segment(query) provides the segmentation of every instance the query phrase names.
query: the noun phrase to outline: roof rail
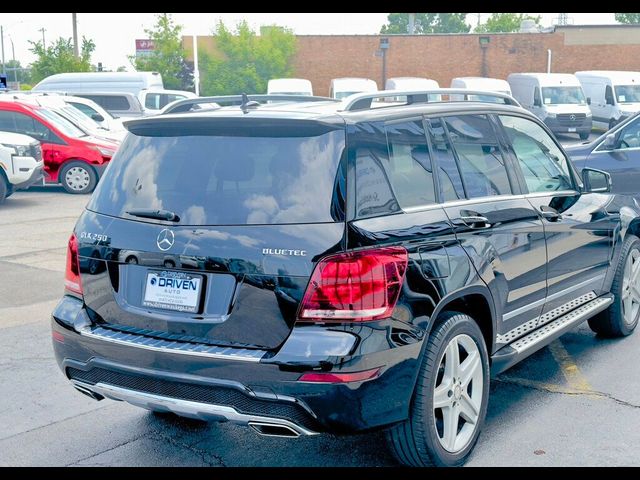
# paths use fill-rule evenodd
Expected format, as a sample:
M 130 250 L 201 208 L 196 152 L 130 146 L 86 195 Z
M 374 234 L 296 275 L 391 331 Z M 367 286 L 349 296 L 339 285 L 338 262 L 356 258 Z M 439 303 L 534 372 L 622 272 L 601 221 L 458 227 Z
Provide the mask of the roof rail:
M 217 104 L 218 107 L 234 105 L 240 106 L 243 102 L 243 95 L 228 95 L 224 96 L 215 96 L 191 98 L 175 101 L 165 107 L 161 114 L 178 113 L 189 112 L 194 105 L 207 104 Z M 249 101 L 255 101 L 260 103 L 275 102 L 314 102 L 329 101 L 338 103 L 341 101 L 327 97 L 311 96 L 303 95 L 265 94 L 253 94 L 247 96 Z
M 341 111 L 353 111 L 370 109 L 373 100 L 383 98 L 406 96 L 407 100 L 406 104 L 427 103 L 436 103 L 446 101 L 441 98 L 442 95 L 449 95 L 449 102 L 464 101 L 481 101 L 467 98 L 470 95 L 478 95 L 494 97 L 503 100 L 506 105 L 522 106 L 513 97 L 507 94 L 496 92 L 477 90 L 473 90 L 458 88 L 438 88 L 440 89 L 420 90 L 385 90 L 374 92 L 365 92 L 352 95 L 344 99 Z M 450 100 L 452 95 L 464 95 L 461 99 Z M 439 95 L 441 99 L 433 99 L 434 95 Z

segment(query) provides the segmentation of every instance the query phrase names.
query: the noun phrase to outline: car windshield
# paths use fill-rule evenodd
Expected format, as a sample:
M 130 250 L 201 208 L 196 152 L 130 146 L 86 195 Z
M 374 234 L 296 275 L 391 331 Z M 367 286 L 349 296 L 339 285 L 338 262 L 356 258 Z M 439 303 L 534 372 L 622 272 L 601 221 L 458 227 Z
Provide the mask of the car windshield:
M 114 118 L 110 113 L 105 110 L 99 110 L 88 105 L 82 103 L 71 101 L 66 102 L 76 108 L 85 115 L 90 118 L 96 114 L 102 115 L 106 119 L 112 119 Z
M 361 91 L 340 91 L 335 93 L 335 98 L 338 99 L 343 99 L 349 96 L 355 94 L 363 92 Z
M 615 92 L 618 103 L 633 103 L 640 102 L 640 85 L 616 85 L 615 88 Z
M 76 126 L 71 122 L 62 116 L 49 109 L 41 108 L 36 110 L 36 114 L 49 122 L 60 131 L 67 136 L 74 138 L 78 138 L 88 136 L 85 132 Z
M 65 106 L 60 109 L 65 116 L 67 116 L 70 121 L 82 129 L 86 131 L 90 131 L 95 130 L 101 127 L 93 120 L 87 117 L 81 112 L 73 106 Z
M 543 104 L 574 104 L 585 105 L 586 103 L 585 97 L 581 87 L 571 86 L 562 87 L 558 86 L 558 87 L 542 87 Z

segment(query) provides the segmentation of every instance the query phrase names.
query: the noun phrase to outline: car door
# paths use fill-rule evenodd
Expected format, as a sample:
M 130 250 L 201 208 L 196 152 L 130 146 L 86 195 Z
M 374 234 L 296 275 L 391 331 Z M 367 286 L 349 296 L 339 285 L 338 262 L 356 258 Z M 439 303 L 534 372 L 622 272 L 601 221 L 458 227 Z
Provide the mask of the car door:
M 444 136 L 439 143 L 446 142 L 452 147 L 452 158 L 445 167 L 442 154 L 438 155 L 439 181 L 443 194 L 445 212 L 454 226 L 457 238 L 492 293 L 498 316 L 498 343 L 511 341 L 503 335 L 514 330 L 522 324 L 536 322 L 544 304 L 546 291 L 546 255 L 543 226 L 539 216 L 528 202 L 520 194 L 520 188 L 516 177 L 512 175 L 508 157 L 504 156 L 497 137 L 493 122 L 487 114 L 468 114 L 444 117 L 440 120 L 431 120 L 431 133 L 436 137 L 438 130 L 443 130 Z
M 612 148 L 607 148 L 604 141 L 598 144 L 588 156 L 582 166 L 600 169 L 610 173 L 612 178 L 613 192 L 640 197 L 640 117 L 636 117 L 628 123 L 614 132 L 615 140 Z
M 563 313 L 564 309 L 585 303 L 601 293 L 604 278 L 609 264 L 613 233 L 616 224 L 605 212 L 610 195 L 580 192 L 567 156 L 543 127 L 533 120 L 519 116 L 502 114 L 498 116 L 509 145 L 510 153 L 516 158 L 519 168 L 515 169 L 526 192 L 526 199 L 542 217 L 545 232 L 547 259 L 547 294 L 541 322 L 549 321 Z

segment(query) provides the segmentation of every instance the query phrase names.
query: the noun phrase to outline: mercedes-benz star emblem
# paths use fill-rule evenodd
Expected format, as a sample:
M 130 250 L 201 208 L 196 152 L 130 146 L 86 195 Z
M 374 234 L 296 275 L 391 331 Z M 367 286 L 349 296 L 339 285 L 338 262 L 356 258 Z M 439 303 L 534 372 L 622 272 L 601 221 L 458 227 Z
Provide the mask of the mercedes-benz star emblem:
M 570 120 L 573 121 L 577 120 L 576 119 L 576 115 L 575 114 L 571 114 L 570 116 Z
M 165 251 L 169 250 L 173 246 L 175 239 L 174 233 L 168 229 L 163 229 L 159 234 L 157 238 L 157 245 L 160 250 Z

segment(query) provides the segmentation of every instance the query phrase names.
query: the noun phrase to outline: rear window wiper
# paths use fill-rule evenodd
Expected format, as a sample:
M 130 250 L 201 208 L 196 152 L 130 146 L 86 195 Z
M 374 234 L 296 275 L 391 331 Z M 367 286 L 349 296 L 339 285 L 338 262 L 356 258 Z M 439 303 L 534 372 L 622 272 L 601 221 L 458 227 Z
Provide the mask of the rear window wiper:
M 125 212 L 130 215 L 138 217 L 156 219 L 175 222 L 179 222 L 180 220 L 179 216 L 173 212 L 165 210 L 139 209 Z

